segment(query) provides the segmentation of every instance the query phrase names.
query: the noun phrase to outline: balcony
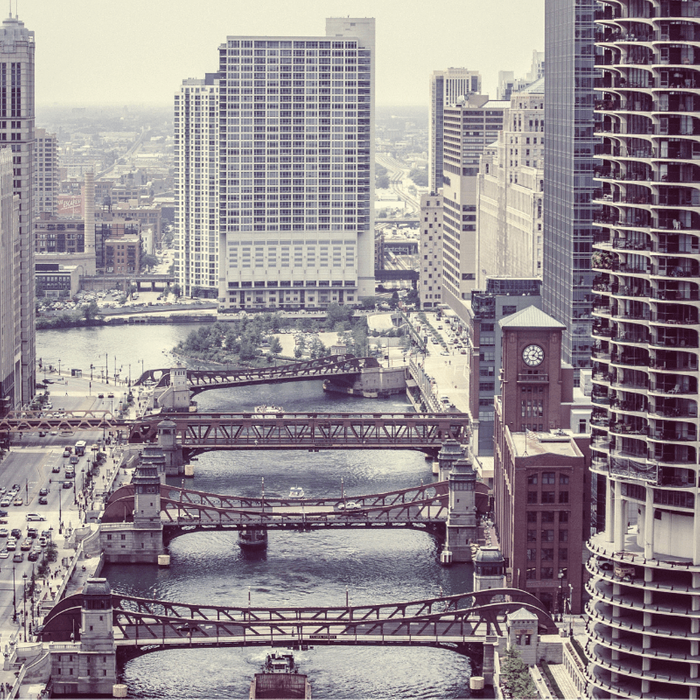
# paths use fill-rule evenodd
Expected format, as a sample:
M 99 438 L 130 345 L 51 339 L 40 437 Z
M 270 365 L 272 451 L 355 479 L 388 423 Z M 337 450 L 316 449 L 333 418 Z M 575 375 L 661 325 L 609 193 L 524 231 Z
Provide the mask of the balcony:
M 700 294 L 697 289 L 689 289 L 685 290 L 681 289 L 677 290 L 665 288 L 651 289 L 651 296 L 652 298 L 664 301 L 696 301 L 700 300 Z

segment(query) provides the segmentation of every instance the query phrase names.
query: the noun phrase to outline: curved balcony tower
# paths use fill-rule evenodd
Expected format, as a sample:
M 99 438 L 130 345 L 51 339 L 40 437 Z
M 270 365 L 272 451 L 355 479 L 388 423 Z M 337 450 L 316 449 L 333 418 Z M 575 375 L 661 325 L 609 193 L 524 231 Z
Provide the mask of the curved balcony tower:
M 594 204 L 602 233 L 594 245 L 594 342 L 592 470 L 606 477 L 605 530 L 590 540 L 588 625 L 589 693 L 592 697 L 700 698 L 700 520 L 698 480 L 698 370 L 700 315 L 700 0 L 602 0 L 596 13 L 596 132 L 600 138 Z

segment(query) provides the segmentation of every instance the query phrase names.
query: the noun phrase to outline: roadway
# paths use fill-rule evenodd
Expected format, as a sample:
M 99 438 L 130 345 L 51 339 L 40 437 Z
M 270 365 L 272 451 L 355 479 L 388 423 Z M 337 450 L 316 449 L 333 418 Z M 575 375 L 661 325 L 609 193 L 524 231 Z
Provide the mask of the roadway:
M 405 203 L 410 214 L 417 214 L 420 210 L 420 205 L 418 199 L 405 192 L 403 187 L 405 178 L 407 180 L 410 169 L 395 159 L 385 154 L 378 154 L 375 161 L 387 168 L 390 182 L 390 189 L 394 192 L 398 199 Z

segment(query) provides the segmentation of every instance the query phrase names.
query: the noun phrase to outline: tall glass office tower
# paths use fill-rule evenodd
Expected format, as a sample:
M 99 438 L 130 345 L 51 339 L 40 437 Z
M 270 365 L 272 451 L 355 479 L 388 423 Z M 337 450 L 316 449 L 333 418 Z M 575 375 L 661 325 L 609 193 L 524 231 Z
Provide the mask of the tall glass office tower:
M 545 0 L 545 48 L 546 64 L 544 177 L 543 304 L 543 310 L 566 326 L 563 342 L 563 359 L 577 368 L 590 366 L 591 340 L 592 275 L 590 266 L 593 233 L 592 214 L 593 171 L 595 139 L 593 129 L 594 81 L 594 0 Z

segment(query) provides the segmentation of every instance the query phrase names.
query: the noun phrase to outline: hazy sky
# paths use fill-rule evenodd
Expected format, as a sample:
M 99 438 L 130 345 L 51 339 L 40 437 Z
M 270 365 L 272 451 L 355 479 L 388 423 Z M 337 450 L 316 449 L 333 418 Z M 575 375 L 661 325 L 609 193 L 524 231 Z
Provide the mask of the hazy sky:
M 27 28 L 36 32 L 36 94 L 38 104 L 151 103 L 170 104 L 183 78 L 199 77 L 218 68 L 218 47 L 228 35 L 324 35 L 326 16 L 375 16 L 377 47 L 377 101 L 383 105 L 427 105 L 430 71 L 456 65 L 482 71 L 484 89 L 494 95 L 498 70 L 514 70 L 517 76 L 527 73 L 533 49 L 543 50 L 543 0 L 81 0 L 0 0 L 1 17 L 7 17 L 10 1 Z

